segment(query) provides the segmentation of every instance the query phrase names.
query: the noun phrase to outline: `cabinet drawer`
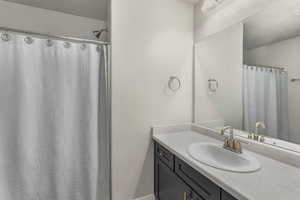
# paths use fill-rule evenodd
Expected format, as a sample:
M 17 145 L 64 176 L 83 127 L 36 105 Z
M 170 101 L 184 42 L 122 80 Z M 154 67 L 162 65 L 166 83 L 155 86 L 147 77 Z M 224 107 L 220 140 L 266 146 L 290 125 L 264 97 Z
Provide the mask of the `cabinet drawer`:
M 221 189 L 215 184 L 207 178 L 206 177 L 202 175 L 187 164 L 179 159 L 175 158 L 175 173 L 180 177 L 192 188 L 204 199 L 207 200 L 220 200 L 221 194 Z
M 155 143 L 155 153 L 158 158 L 172 170 L 174 170 L 174 155 L 166 149 L 157 143 Z

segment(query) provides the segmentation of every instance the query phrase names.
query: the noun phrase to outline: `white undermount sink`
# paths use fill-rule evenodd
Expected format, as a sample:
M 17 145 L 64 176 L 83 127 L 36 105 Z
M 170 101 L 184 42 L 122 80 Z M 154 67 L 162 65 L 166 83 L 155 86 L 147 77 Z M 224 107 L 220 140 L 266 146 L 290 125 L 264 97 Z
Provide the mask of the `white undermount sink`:
M 251 155 L 244 151 L 242 154 L 235 153 L 225 149 L 220 145 L 212 143 L 196 143 L 190 145 L 187 150 L 189 155 L 194 159 L 204 164 L 220 169 L 233 172 L 252 172 L 256 171 L 260 169 L 261 165 L 257 159 Z

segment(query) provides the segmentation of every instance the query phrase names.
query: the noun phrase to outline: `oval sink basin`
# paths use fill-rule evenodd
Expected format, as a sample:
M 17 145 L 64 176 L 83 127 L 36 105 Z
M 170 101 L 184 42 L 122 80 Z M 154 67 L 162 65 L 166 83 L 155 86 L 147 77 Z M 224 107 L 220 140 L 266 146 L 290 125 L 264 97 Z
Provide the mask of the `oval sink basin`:
M 246 152 L 244 152 L 241 154 L 235 153 L 225 149 L 220 145 L 212 143 L 197 143 L 189 146 L 187 151 L 190 156 L 194 159 L 202 163 L 210 166 L 216 168 L 228 171 L 235 172 L 253 172 L 259 170 L 261 166 L 257 159 Z

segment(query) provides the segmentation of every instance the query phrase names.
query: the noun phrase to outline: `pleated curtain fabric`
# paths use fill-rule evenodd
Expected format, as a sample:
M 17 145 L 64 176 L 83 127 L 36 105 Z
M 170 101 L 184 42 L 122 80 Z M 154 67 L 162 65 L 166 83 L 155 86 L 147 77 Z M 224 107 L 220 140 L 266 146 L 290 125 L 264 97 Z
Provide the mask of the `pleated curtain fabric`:
M 275 69 L 271 69 L 263 68 L 255 66 L 244 66 L 243 71 L 243 112 L 244 130 L 251 132 L 255 132 L 255 126 L 256 122 L 264 122 L 266 126 L 265 135 L 272 137 L 288 140 L 289 139 L 288 120 L 288 92 L 287 85 L 288 79 L 287 72 L 283 72 L 279 70 Z
M 106 113 L 99 113 L 100 107 L 105 108 L 107 103 L 106 91 L 107 78 L 104 70 L 108 67 L 106 60 L 106 46 L 98 47 L 92 44 L 83 44 L 27 37 L 22 35 L 2 33 L 0 43 L 0 193 L 1 199 L 12 200 L 108 200 L 109 194 L 109 136 Z

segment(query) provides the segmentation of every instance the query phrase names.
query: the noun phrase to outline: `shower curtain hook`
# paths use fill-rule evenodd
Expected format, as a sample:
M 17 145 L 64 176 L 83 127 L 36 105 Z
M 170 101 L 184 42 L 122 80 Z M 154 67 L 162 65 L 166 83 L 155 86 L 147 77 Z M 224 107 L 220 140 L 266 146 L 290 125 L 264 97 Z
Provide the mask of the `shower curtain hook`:
M 86 48 L 86 44 L 84 43 L 83 42 L 80 46 L 81 51 L 82 50 L 85 50 Z
M 32 38 L 28 36 L 24 38 L 25 43 L 29 44 L 29 45 L 33 43 L 34 42 L 33 38 Z
M 64 47 L 68 49 L 69 47 L 70 49 L 71 45 L 69 42 L 65 42 L 64 45 Z
M 3 41 L 5 41 L 6 42 L 11 40 L 11 37 L 7 31 L 4 31 L 1 35 L 2 42 Z
M 46 41 L 46 46 L 50 47 L 53 46 L 54 42 L 52 41 L 54 40 L 48 39 Z

